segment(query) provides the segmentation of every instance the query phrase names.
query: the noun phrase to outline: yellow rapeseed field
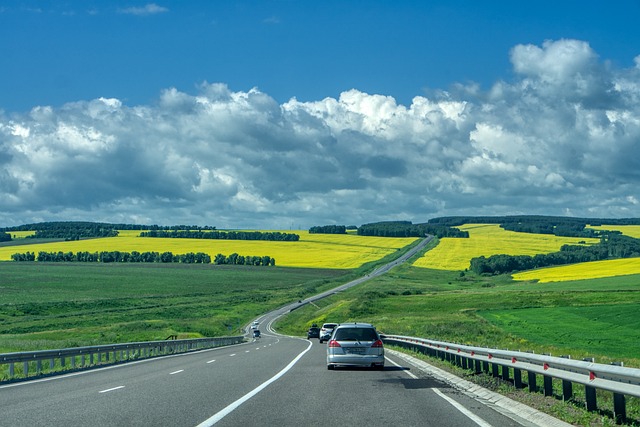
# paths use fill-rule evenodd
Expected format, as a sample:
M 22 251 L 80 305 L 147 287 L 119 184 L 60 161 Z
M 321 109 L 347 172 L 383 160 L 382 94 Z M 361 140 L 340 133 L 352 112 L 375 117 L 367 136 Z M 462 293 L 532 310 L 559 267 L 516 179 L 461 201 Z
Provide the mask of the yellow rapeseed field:
M 139 252 L 151 251 L 162 252 L 170 251 L 176 255 L 191 252 L 201 252 L 209 254 L 212 258 L 219 253 L 227 256 L 234 252 L 246 256 L 268 256 L 275 258 L 277 266 L 347 269 L 356 268 L 364 264 L 381 258 L 413 242 L 416 238 L 390 238 L 361 236 L 350 234 L 343 235 L 321 234 L 310 234 L 306 231 L 297 230 L 281 232 L 299 234 L 301 239 L 297 242 L 190 239 L 160 238 L 138 238 L 139 231 L 121 230 L 118 237 L 93 239 L 75 241 L 0 247 L 0 261 L 9 261 L 13 253 L 33 252 L 37 254 L 39 251 L 54 252 L 104 251 Z
M 542 283 L 575 280 L 579 280 L 618 276 L 636 274 L 640 274 L 640 258 L 629 258 L 625 259 L 618 259 L 575 264 L 527 271 L 512 275 L 514 280 L 523 281 L 537 280 Z M 640 226 L 636 225 L 604 225 L 589 227 L 598 230 L 616 230 L 621 232 L 625 235 L 636 238 L 640 238 Z
M 515 274 L 512 276 L 514 280 L 525 281 L 536 280 L 541 283 L 600 278 L 634 274 L 640 274 L 640 258 L 626 258 L 619 259 L 572 264 L 570 265 L 531 270 Z
M 500 254 L 515 255 L 533 255 L 558 251 L 563 244 L 577 244 L 581 241 L 591 244 L 598 243 L 598 239 L 573 238 L 548 235 L 506 231 L 495 224 L 466 224 L 457 228 L 469 232 L 469 239 L 455 238 L 442 238 L 437 246 L 415 261 L 414 266 L 428 268 L 444 270 L 464 270 L 469 268 L 471 259 L 475 257 Z
M 640 225 L 604 225 L 600 226 L 587 226 L 595 230 L 612 230 L 619 231 L 623 234 L 635 238 L 640 238 Z

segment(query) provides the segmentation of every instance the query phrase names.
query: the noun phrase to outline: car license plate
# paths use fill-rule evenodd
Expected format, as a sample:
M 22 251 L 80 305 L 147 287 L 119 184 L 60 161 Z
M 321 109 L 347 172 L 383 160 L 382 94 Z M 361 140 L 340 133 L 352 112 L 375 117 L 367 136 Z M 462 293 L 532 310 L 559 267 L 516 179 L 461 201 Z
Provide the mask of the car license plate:
M 350 354 L 364 354 L 365 350 L 364 348 L 345 348 L 345 353 Z

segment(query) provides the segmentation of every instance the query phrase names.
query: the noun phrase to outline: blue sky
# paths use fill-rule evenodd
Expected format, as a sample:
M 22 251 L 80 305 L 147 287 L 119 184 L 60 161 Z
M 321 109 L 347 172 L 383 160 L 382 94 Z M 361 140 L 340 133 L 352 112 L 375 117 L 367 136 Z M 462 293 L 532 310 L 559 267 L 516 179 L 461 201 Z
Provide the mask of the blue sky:
M 440 215 L 535 214 L 615 217 L 640 216 L 639 133 L 640 1 L 548 1 L 388 1 L 7 1 L 0 4 L 0 198 L 0 226 L 59 219 L 169 224 L 186 223 L 224 227 L 303 227 L 403 219 L 421 222 Z

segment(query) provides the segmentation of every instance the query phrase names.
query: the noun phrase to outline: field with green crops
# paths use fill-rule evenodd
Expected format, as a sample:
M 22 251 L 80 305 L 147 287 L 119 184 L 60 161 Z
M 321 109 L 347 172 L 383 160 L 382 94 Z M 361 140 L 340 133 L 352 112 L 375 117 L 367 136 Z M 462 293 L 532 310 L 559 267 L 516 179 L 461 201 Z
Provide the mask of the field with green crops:
M 277 267 L 263 268 L 258 267 L 175 264 L 27 263 L 1 262 L 0 270 L 0 353 L 135 341 L 161 340 L 175 334 L 182 338 L 237 334 L 241 326 L 259 314 L 324 289 L 346 272 L 335 269 L 289 269 Z

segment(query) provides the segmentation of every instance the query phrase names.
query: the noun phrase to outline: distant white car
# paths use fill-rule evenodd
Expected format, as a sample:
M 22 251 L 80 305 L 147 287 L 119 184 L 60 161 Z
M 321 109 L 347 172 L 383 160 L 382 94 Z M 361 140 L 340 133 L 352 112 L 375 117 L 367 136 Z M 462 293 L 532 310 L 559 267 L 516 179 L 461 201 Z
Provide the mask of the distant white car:
M 321 328 L 320 330 L 319 337 L 319 342 L 322 343 L 329 340 L 334 329 L 334 328 L 339 325 L 335 323 L 324 323 Z
M 258 321 L 254 321 L 251 326 L 252 329 L 254 330 L 258 329 L 259 323 Z

